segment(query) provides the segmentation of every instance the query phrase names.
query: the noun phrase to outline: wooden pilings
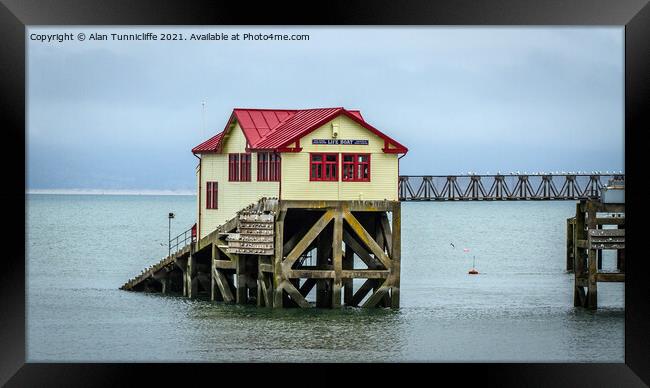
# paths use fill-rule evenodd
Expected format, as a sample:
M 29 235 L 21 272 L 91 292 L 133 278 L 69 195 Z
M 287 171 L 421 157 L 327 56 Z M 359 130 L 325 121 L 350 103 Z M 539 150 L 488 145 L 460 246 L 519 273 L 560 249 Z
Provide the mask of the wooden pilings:
M 625 278 L 624 257 L 625 242 L 624 231 L 624 217 L 597 217 L 597 213 L 624 213 L 624 204 L 608 204 L 593 200 L 582 201 L 576 205 L 576 217 L 567 220 L 567 270 L 573 270 L 575 274 L 574 295 L 574 305 L 593 309 L 597 309 L 598 282 L 624 282 Z M 618 272 L 602 272 L 602 249 L 617 249 L 617 266 Z M 617 229 L 603 229 L 602 225 L 617 225 Z M 572 252 L 573 264 L 570 269 L 568 261 Z
M 242 304 L 255 304 L 260 307 L 310 307 L 337 308 L 343 306 L 384 307 L 399 308 L 400 255 L 401 243 L 400 235 L 401 221 L 400 203 L 395 201 L 276 201 L 270 204 L 264 199 L 257 204 L 243 210 L 234 218 L 208 235 L 162 261 L 122 288 L 126 289 L 156 291 L 164 293 L 178 292 L 191 299 L 206 295 L 213 301 Z M 259 245 L 250 226 L 251 222 L 261 225 L 260 240 L 266 246 L 261 252 L 245 247 Z M 238 220 L 240 216 L 245 224 L 241 230 Z M 363 283 L 355 285 L 355 279 L 364 279 Z M 270 221 L 274 230 L 267 226 Z
M 258 281 L 258 305 L 277 308 L 288 307 L 312 307 L 335 308 L 343 306 L 386 307 L 399 307 L 399 293 L 400 207 L 399 202 L 379 201 L 280 201 L 275 220 L 275 253 L 272 258 L 259 260 L 269 260 L 264 264 L 260 261 L 257 277 Z M 365 279 L 365 283 L 355 290 L 354 279 Z M 356 268 L 355 263 L 364 263 L 366 268 Z M 387 214 L 392 213 L 392 229 Z M 307 300 L 312 293 L 314 300 Z

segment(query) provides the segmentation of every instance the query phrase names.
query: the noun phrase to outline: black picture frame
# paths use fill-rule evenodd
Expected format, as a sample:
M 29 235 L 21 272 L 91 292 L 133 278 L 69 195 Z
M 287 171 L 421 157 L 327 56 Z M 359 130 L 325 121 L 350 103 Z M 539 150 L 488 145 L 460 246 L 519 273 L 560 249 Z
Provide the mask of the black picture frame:
M 404 385 L 413 380 L 413 372 L 432 383 L 448 381 L 506 386 L 642 386 L 650 383 L 650 282 L 643 278 L 648 272 L 648 259 L 642 257 L 640 239 L 644 217 L 641 172 L 643 168 L 644 142 L 638 140 L 647 132 L 650 103 L 650 11 L 647 0 L 574 0 L 496 0 L 481 2 L 468 0 L 426 1 L 343 1 L 313 4 L 300 3 L 200 2 L 189 3 L 180 0 L 116 1 L 88 0 L 2 0 L 0 7 L 0 71 L 3 152 L 1 157 L 11 184 L 2 191 L 2 197 L 12 216 L 5 223 L 3 264 L 0 268 L 0 382 L 12 386 L 109 386 L 164 383 L 178 378 L 188 382 L 205 378 L 208 384 L 217 384 L 217 375 L 280 382 L 284 376 L 319 377 L 336 380 L 338 371 L 347 370 L 346 383 L 366 383 L 373 380 L 381 381 L 391 375 L 404 379 Z M 270 364 L 38 364 L 25 362 L 25 246 L 20 227 L 25 227 L 25 209 L 13 203 L 25 203 L 25 187 L 25 151 L 25 75 L 26 25 L 214 25 L 218 24 L 239 25 L 383 25 L 592 25 L 625 26 L 625 153 L 627 220 L 625 306 L 625 364 L 571 364 L 418 364 L 415 368 L 402 364 L 314 365 Z

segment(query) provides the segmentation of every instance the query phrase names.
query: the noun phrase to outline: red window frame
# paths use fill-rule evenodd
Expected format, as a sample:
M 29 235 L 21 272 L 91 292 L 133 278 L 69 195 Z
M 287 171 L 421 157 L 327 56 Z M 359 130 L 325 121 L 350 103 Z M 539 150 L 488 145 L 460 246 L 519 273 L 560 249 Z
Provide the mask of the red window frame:
M 218 209 L 218 182 L 210 181 L 206 183 L 206 209 Z
M 310 158 L 309 173 L 310 181 L 338 181 L 339 163 L 338 153 L 310 153 Z M 332 155 L 335 160 L 331 160 Z
M 241 153 L 239 157 L 240 163 L 240 172 L 239 181 L 251 181 L 251 153 Z
M 281 157 L 279 153 L 269 153 L 269 181 L 280 181 L 281 165 Z
M 279 153 L 266 152 L 262 152 L 257 154 L 257 181 L 280 181 L 281 162 L 281 158 Z
M 257 181 L 268 181 L 268 154 L 270 153 L 264 152 L 262 153 L 257 153 Z
M 370 182 L 371 172 L 371 158 L 369 153 L 342 153 L 342 181 L 366 182 Z M 364 178 L 364 167 L 367 166 L 367 176 Z M 353 161 L 346 161 L 346 157 L 351 157 Z M 367 158 L 366 161 L 359 160 L 363 157 Z
M 239 181 L 239 154 L 237 153 L 230 153 L 229 156 L 229 181 Z

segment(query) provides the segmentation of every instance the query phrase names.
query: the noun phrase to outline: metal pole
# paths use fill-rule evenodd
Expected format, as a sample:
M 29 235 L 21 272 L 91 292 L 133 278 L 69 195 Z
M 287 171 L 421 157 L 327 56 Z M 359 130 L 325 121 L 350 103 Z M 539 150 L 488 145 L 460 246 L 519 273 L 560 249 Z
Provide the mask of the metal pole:
M 169 257 L 171 254 L 171 217 L 168 217 L 168 255 Z

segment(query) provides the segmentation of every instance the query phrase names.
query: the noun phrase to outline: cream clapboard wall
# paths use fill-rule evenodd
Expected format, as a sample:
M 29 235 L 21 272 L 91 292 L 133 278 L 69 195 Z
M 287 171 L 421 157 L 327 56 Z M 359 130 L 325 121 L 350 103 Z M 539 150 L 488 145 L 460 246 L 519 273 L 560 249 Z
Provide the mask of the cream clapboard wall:
M 245 153 L 246 140 L 238 122 L 224 140 L 222 154 L 203 154 L 201 163 L 202 167 L 201 178 L 201 215 L 199 223 L 201 238 L 209 234 L 218 226 L 232 218 L 240 210 L 248 205 L 256 202 L 263 197 L 279 197 L 279 182 L 257 182 L 257 154 L 252 152 L 251 163 L 251 181 L 241 182 L 228 182 L 228 153 Z M 218 182 L 218 209 L 206 209 L 206 184 L 209 180 Z
M 301 153 L 283 153 L 281 167 L 281 199 L 292 200 L 384 200 L 398 200 L 398 155 L 383 153 L 384 140 L 346 116 L 341 115 L 300 139 Z M 341 181 L 341 158 L 339 154 L 339 181 L 318 182 L 309 180 L 309 152 L 351 153 L 355 152 L 371 154 L 370 182 L 347 182 Z M 338 139 L 361 140 L 369 139 L 368 145 L 312 145 L 312 139 L 332 139 L 332 123 L 338 124 L 339 130 Z

